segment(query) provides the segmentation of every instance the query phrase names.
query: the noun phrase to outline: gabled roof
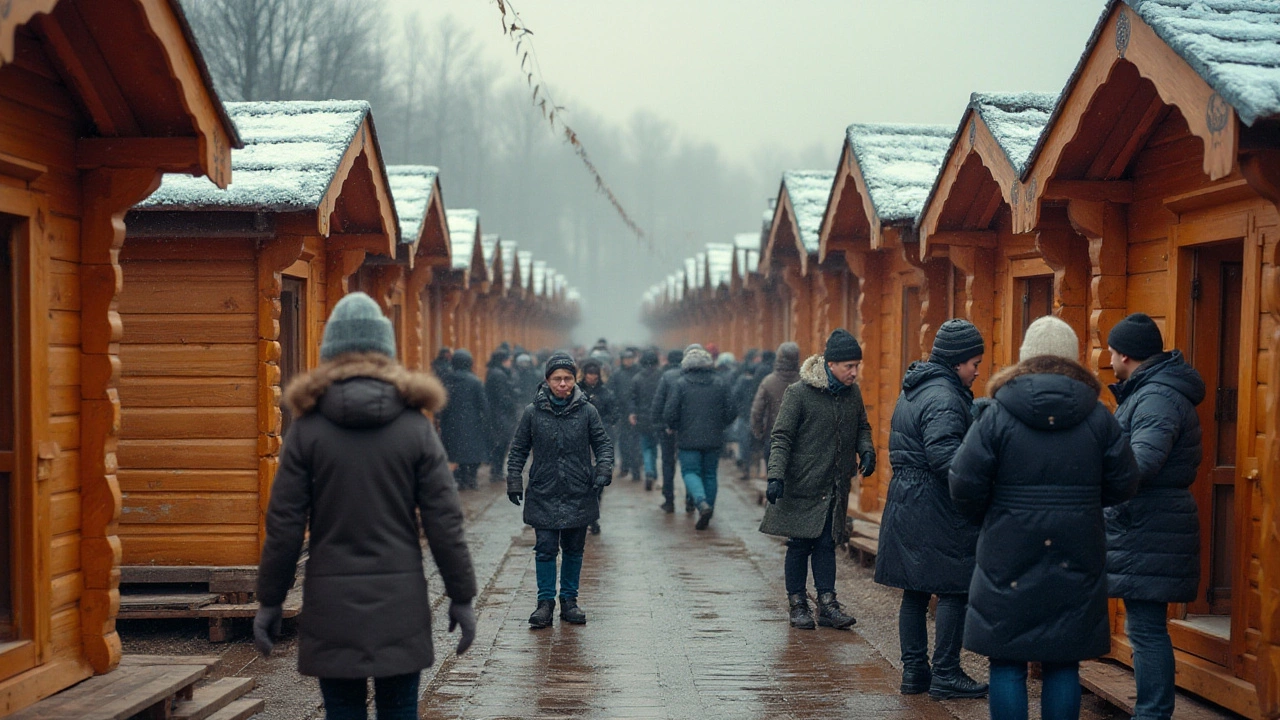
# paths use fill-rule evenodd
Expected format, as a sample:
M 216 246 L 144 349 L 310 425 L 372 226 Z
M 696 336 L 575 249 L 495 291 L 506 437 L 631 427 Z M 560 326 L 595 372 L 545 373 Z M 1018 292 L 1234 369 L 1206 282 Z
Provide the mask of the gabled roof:
M 532 290 L 533 255 L 531 251 L 520 250 L 517 253 L 519 275 L 521 288 L 525 290 Z
M 505 288 L 512 288 L 515 275 L 514 271 L 518 263 L 518 251 L 516 241 L 502 240 L 500 243 L 500 247 L 502 263 L 502 280 Z
M 541 297 L 545 294 L 547 275 L 547 266 L 546 261 L 540 260 L 534 260 L 532 266 L 532 289 L 536 297 Z
M 1023 92 L 1019 93 L 972 93 L 969 108 L 980 116 L 1017 174 L 1021 175 L 1047 123 L 1059 97 L 1058 93 Z
M 787 195 L 799 233 L 799 238 L 808 253 L 817 253 L 819 245 L 819 230 L 829 197 L 835 172 L 818 170 L 784 172 L 782 182 L 782 191 Z
M 714 290 L 722 284 L 729 284 L 731 280 L 733 261 L 736 248 L 733 244 L 725 243 L 708 243 L 706 247 L 707 268 L 710 288 Z
M 479 228 L 479 214 L 477 210 L 471 209 L 448 209 L 447 214 L 447 222 L 450 233 L 452 251 L 451 256 L 451 265 L 454 270 L 467 271 L 471 265 Z
M 430 255 L 447 258 L 450 252 L 450 244 L 447 223 L 444 214 L 437 167 L 421 165 L 397 165 L 386 168 L 392 196 L 400 222 L 400 244 L 410 246 L 416 250 Z M 429 217 L 438 217 L 438 227 L 426 227 Z M 425 239 L 436 247 L 418 248 Z M 436 215 L 431 215 L 434 207 Z
M 847 140 L 865 181 L 870 200 L 880 221 L 884 223 L 914 223 L 922 210 L 929 191 L 935 181 L 954 132 L 949 126 L 941 125 L 874 124 L 854 124 L 847 127 Z

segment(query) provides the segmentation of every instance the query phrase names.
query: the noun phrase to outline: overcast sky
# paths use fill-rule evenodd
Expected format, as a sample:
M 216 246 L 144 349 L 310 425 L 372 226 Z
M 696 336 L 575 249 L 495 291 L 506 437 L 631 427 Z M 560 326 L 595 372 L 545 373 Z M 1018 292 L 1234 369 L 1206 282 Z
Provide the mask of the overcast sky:
M 831 168 L 837 159 L 844 128 L 852 122 L 907 122 L 958 123 L 970 91 L 1059 91 L 1077 61 L 1106 0 L 588 0 L 516 0 L 516 7 L 531 31 L 543 72 L 561 106 L 589 109 L 620 123 L 642 108 L 672 122 L 690 138 L 714 140 L 730 159 L 745 162 L 762 146 L 772 142 L 797 151 L 818 144 L 831 147 Z M 511 41 L 501 33 L 496 0 L 385 0 L 396 15 L 415 12 L 428 22 L 451 15 L 472 34 L 499 69 L 520 76 Z

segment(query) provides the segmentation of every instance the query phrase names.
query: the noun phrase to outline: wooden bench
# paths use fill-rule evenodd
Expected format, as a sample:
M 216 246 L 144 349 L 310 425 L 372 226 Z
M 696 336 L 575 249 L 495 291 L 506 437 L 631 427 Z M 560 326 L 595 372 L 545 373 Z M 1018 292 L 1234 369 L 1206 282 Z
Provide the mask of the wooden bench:
M 1085 661 L 1080 664 L 1080 682 L 1082 687 L 1131 715 L 1136 701 L 1136 686 L 1132 669 L 1111 661 Z M 1179 691 L 1176 696 L 1174 720 L 1226 720 L 1240 716 Z

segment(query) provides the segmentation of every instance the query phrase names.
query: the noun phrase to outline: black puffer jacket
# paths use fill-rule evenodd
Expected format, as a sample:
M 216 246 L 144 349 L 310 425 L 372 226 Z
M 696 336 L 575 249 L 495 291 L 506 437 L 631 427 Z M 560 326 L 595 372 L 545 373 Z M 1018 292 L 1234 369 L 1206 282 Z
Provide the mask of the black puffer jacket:
M 487 393 L 481 380 L 471 372 L 470 367 L 460 368 L 455 354 L 455 364 L 450 374 L 443 379 L 450 401 L 438 415 L 441 432 L 441 437 L 451 462 L 461 464 L 480 464 L 488 461 L 490 448 L 489 431 L 490 412 Z
M 1108 572 L 1109 593 L 1113 597 L 1161 602 L 1188 602 L 1195 599 L 1199 585 L 1200 557 L 1199 523 L 1196 503 L 1190 491 L 1202 459 L 1202 437 L 1196 406 L 1205 399 L 1205 383 L 1177 350 L 1149 359 L 1124 382 L 1110 387 L 1119 402 L 1116 417 L 1134 452 L 1139 470 L 1139 489 L 1133 500 L 1107 510 Z
M 908 367 L 891 421 L 889 452 L 893 472 L 882 517 L 874 580 L 883 585 L 930 593 L 967 593 L 973 569 L 979 527 L 965 518 L 951 503 L 947 473 L 971 422 L 972 392 L 962 384 L 954 369 L 932 362 L 917 362 Z
M 496 443 L 509 441 L 518 418 L 519 407 L 517 403 L 514 379 L 511 372 L 499 364 L 491 364 L 487 369 L 484 384 L 489 411 L 491 442 Z
M 608 427 L 612 427 L 617 423 L 621 411 L 618 400 L 612 388 L 612 383 L 606 384 L 602 378 L 594 387 L 586 385 L 585 382 L 579 382 L 578 387 L 584 394 L 588 402 L 595 406 L 601 417 L 602 422 Z
M 662 377 L 662 370 L 656 366 L 643 368 L 637 374 L 632 385 L 632 396 L 630 405 L 636 417 L 636 431 L 642 434 L 647 434 L 657 432 L 650 413 L 653 401 Z
M 949 474 L 950 492 L 957 507 L 981 526 L 964 634 L 964 648 L 990 657 L 1014 661 L 1074 662 L 1106 654 L 1110 649 L 1105 570 L 1106 542 L 1102 508 L 1127 500 L 1136 489 L 1137 465 L 1116 421 L 1098 399 L 1101 387 L 1095 377 L 1076 362 L 1040 355 L 1000 372 L 988 386 L 995 401 L 982 401 L 978 418 L 957 452 Z
M 544 383 L 539 389 L 533 403 L 526 407 L 517 428 L 508 457 L 507 472 L 508 492 L 525 492 L 523 522 L 537 529 L 570 529 L 584 527 L 599 518 L 599 497 L 594 485 L 595 476 L 611 477 L 614 455 L 613 445 L 598 412 L 579 389 L 575 388 L 566 405 L 560 408 L 553 404 L 549 388 Z M 524 466 L 532 452 L 533 462 L 527 490 L 522 477 Z
M 620 367 L 609 377 L 608 386 L 615 398 L 617 404 L 616 423 L 625 423 L 629 414 L 633 412 L 631 401 L 635 379 L 640 370 L 639 364 L 634 364 L 629 367 Z
M 259 601 L 265 605 L 281 605 L 295 580 L 297 562 L 308 530 L 310 555 L 303 587 L 304 608 L 299 620 L 298 669 L 304 675 L 337 678 L 379 677 L 415 672 L 433 663 L 430 604 L 420 542 L 420 523 L 449 597 L 464 602 L 476 595 L 476 582 L 464 534 L 463 515 L 443 448 L 424 410 L 437 411 L 445 397 L 439 382 L 424 373 L 409 372 L 383 355 L 352 353 L 323 364 L 289 384 L 284 399 L 296 417 L 285 440 L 266 515 L 266 534 L 257 581 Z
M 665 425 L 677 432 L 677 445 L 680 450 L 712 450 L 724 447 L 724 430 L 733 422 L 736 413 L 730 397 L 730 392 L 724 381 L 709 364 L 701 364 L 696 360 L 706 353 L 688 353 L 682 363 L 682 373 L 668 394 L 664 411 Z

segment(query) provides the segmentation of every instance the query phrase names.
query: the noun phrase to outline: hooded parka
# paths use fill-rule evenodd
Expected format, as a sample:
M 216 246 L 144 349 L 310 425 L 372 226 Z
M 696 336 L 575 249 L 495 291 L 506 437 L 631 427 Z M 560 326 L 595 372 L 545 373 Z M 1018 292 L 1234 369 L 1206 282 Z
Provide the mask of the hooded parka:
M 533 403 L 526 407 L 517 428 L 508 457 L 507 474 L 508 493 L 524 493 L 523 521 L 536 529 L 559 530 L 585 527 L 599 518 L 599 496 L 593 482 L 596 476 L 611 477 L 614 457 L 613 445 L 598 412 L 576 385 L 566 404 L 561 407 L 553 403 L 550 388 L 545 383 L 539 387 Z M 524 466 L 532 452 L 533 462 L 527 489 L 522 478 Z
M 799 357 L 780 352 L 776 357 L 772 371 L 760 382 L 752 401 L 750 416 L 752 433 L 757 439 L 768 440 L 778 415 L 784 393 L 788 387 L 800 380 L 800 370 Z
M 303 587 L 304 606 L 299 621 L 298 669 L 302 674 L 326 678 L 380 677 L 417 672 L 433 663 L 430 607 L 418 528 L 420 524 L 450 599 L 465 603 L 476 595 L 476 580 L 464 535 L 462 511 L 442 445 L 424 411 L 437 411 L 446 397 L 439 382 L 426 374 L 411 372 L 378 353 L 350 353 L 338 356 L 290 384 L 284 399 L 296 416 L 285 440 L 266 515 L 266 536 L 258 576 L 258 599 L 263 606 L 281 605 L 293 584 L 303 542 L 309 530 L 309 555 Z
M 834 393 L 830 391 L 826 363 L 822 355 L 815 355 L 806 360 L 800 372 L 801 381 L 786 388 L 770 439 L 771 447 L 768 465 L 768 478 L 783 480 L 784 494 L 773 504 L 768 505 L 759 530 L 764 533 L 793 538 L 811 539 L 819 537 L 830 515 L 833 539 L 837 545 L 847 540 L 846 517 L 851 480 L 857 470 L 859 457 L 874 450 L 872 435 L 860 389 L 856 384 Z
M 950 493 L 958 509 L 981 526 L 964 633 L 965 649 L 1006 661 L 1077 662 L 1110 652 L 1105 570 L 1106 543 L 1102 508 L 1131 498 L 1136 486 L 1137 468 L 1131 450 L 1112 414 L 1097 400 L 1102 387 L 1090 372 L 1073 361 L 1051 356 L 1035 356 L 998 374 L 989 385 L 993 401 L 980 401 L 978 417 L 955 456 L 949 475 Z
M 1108 547 L 1107 570 L 1110 597 L 1159 602 L 1189 602 L 1195 599 L 1199 587 L 1200 545 L 1197 505 L 1189 489 L 1194 482 L 1202 459 L 1202 434 L 1196 407 L 1205 397 L 1206 387 L 1198 372 L 1188 364 L 1178 350 L 1153 357 L 1141 365 L 1125 382 L 1110 386 L 1119 403 L 1115 417 L 1133 449 L 1139 470 L 1138 492 L 1134 499 L 1106 510 Z
M 724 446 L 724 431 L 733 421 L 735 413 L 727 384 L 715 370 L 706 351 L 686 352 L 681 364 L 681 373 L 668 392 L 664 413 L 665 426 L 677 432 L 677 445 L 680 450 L 715 450 Z
M 973 570 L 979 527 L 964 517 L 951 502 L 947 472 L 970 424 L 973 393 L 965 387 L 954 369 L 932 361 L 914 362 L 907 370 L 891 421 L 889 447 L 892 476 L 882 517 L 874 580 L 883 585 L 932 594 L 966 594 Z
M 483 463 L 489 461 L 489 428 L 490 410 L 486 391 L 483 383 L 471 370 L 470 355 L 459 349 L 454 355 L 452 371 L 443 379 L 448 392 L 449 402 L 438 415 L 442 440 L 450 462 L 463 465 Z

